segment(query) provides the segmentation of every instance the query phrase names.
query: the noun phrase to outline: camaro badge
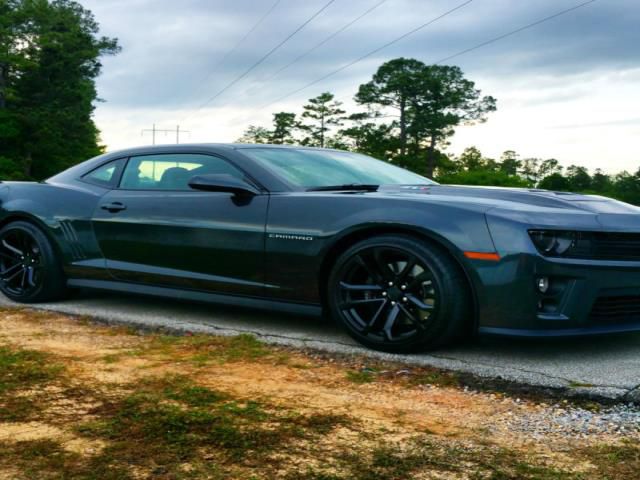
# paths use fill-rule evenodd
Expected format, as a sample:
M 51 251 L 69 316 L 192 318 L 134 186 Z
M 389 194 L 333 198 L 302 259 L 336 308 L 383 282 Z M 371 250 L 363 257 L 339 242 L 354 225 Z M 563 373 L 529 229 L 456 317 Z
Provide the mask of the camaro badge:
M 314 238 L 311 236 L 291 234 L 270 233 L 268 236 L 269 238 L 278 239 L 291 240 L 308 241 L 312 241 Z

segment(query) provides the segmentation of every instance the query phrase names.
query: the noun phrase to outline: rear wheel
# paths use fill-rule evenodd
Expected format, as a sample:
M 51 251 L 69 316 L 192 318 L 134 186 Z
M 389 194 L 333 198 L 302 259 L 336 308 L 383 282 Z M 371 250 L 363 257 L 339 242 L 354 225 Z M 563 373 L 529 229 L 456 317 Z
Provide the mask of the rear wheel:
M 55 300 L 64 296 L 66 292 L 66 280 L 62 271 L 59 261 L 49 240 L 41 230 L 30 223 L 22 221 L 16 221 L 7 225 L 0 230 L 0 291 L 12 300 L 23 303 L 31 303 Z
M 446 252 L 437 247 L 404 235 L 384 235 L 363 241 L 351 247 L 338 258 L 329 278 L 328 293 L 329 305 L 333 316 L 345 327 L 349 334 L 361 343 L 375 349 L 391 352 L 404 353 L 434 348 L 446 344 L 461 334 L 470 309 L 468 287 L 459 268 Z

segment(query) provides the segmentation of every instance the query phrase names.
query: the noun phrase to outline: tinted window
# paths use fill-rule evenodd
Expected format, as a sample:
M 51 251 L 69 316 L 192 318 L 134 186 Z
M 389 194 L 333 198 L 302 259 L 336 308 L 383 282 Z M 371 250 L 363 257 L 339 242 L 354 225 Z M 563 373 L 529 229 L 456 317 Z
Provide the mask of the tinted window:
M 214 156 L 194 154 L 162 154 L 146 156 L 131 157 L 126 167 L 119 188 L 126 189 L 157 190 L 190 190 L 188 184 L 191 178 L 197 175 L 208 174 L 228 174 L 240 178 L 244 177 L 243 173 L 223 159 Z
M 94 184 L 105 187 L 115 187 L 117 184 L 121 170 L 125 160 L 124 159 L 120 159 L 105 164 L 97 168 L 84 176 L 83 179 L 88 182 Z
M 298 187 L 320 187 L 355 183 L 383 185 L 388 184 L 435 184 L 435 182 L 389 163 L 372 158 L 365 155 L 339 151 L 286 148 L 246 148 L 241 152 L 257 161 L 263 166 L 281 178 Z

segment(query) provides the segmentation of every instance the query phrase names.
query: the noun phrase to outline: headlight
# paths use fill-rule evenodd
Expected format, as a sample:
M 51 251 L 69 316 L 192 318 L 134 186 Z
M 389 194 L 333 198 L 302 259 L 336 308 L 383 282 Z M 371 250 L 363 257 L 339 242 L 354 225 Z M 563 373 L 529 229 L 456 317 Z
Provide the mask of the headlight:
M 578 232 L 547 230 L 531 230 L 529 233 L 532 240 L 537 249 L 544 255 L 551 256 L 562 256 L 570 252 L 576 245 L 579 237 Z

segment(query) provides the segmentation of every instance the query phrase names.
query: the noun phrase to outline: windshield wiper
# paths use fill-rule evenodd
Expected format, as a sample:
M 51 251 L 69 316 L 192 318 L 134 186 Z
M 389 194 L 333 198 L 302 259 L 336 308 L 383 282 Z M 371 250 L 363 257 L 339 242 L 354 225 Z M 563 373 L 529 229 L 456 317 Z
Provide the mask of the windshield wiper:
M 366 191 L 373 192 L 378 191 L 379 185 L 369 184 L 358 184 L 354 183 L 352 184 L 348 184 L 327 186 L 323 186 L 308 188 L 307 191 Z

